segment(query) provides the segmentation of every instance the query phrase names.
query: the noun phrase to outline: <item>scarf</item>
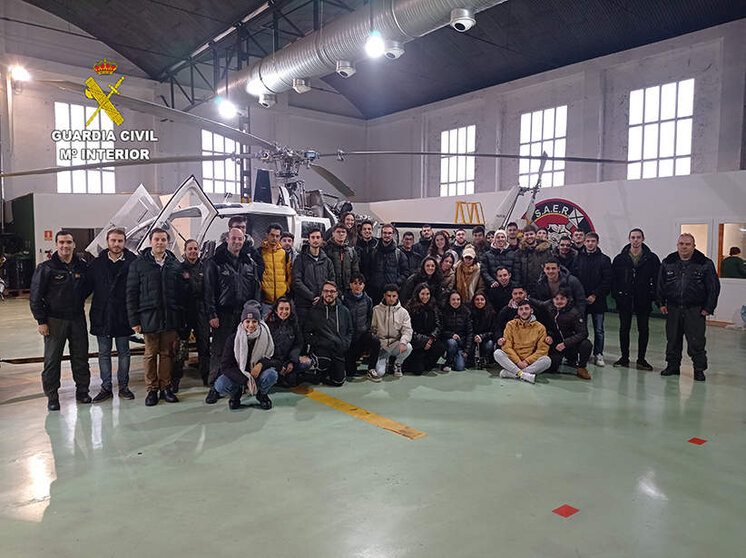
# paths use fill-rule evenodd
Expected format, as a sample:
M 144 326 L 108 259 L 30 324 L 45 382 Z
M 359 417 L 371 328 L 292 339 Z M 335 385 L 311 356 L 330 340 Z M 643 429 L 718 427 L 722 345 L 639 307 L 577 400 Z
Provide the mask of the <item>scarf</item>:
M 478 273 L 479 268 L 477 264 L 473 264 L 467 268 L 463 260 L 461 261 L 457 271 L 457 289 L 459 293 L 464 293 L 469 292 L 472 287 L 472 283 L 475 273 Z
M 239 323 L 234 342 L 234 355 L 238 364 L 239 368 L 248 380 L 248 391 L 250 395 L 254 395 L 258 392 L 255 380 L 247 370 L 252 368 L 261 360 L 265 358 L 271 358 L 274 353 L 274 343 L 269 329 L 267 325 L 264 321 L 260 321 L 258 330 L 251 336 L 255 341 L 252 353 L 249 356 L 248 345 L 249 334 L 247 335 L 242 323 Z

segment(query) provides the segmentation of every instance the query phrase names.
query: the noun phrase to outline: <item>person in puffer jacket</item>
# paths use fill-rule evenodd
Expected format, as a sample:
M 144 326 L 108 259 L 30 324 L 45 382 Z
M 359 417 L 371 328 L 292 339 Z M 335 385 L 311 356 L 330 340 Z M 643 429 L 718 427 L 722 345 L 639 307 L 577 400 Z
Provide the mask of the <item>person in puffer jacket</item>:
M 442 326 L 441 339 L 444 343 L 446 348 L 446 363 L 442 370 L 448 373 L 452 370 L 461 371 L 465 370 L 466 359 L 473 349 L 473 335 L 472 324 L 469 311 L 461 302 L 461 295 L 453 289 L 449 294 L 441 315 L 441 322 Z
M 687 349 L 693 363 L 695 381 L 706 381 L 704 372 L 707 368 L 707 357 L 705 348 L 706 316 L 714 313 L 717 303 L 720 290 L 720 283 L 713 261 L 695 248 L 695 239 L 689 232 L 679 235 L 676 252 L 669 254 L 661 263 L 657 284 L 657 293 L 662 312 L 666 317 L 666 356 L 667 366 L 660 374 L 664 376 L 679 375 L 684 335 L 687 340 Z
M 428 372 L 433 369 L 445 351 L 445 347 L 439 338 L 441 328 L 439 311 L 436 298 L 433 294 L 428 283 L 422 282 L 415 288 L 414 295 L 407 305 L 407 309 L 410 315 L 413 332 L 412 341 L 413 351 L 403 364 L 403 370 L 418 375 Z
M 528 300 L 523 300 L 518 305 L 518 316 L 507 324 L 504 333 L 505 341 L 501 348 L 495 351 L 494 356 L 497 363 L 501 366 L 500 377 L 518 379 L 531 383 L 535 383 L 535 376 L 548 369 L 551 365 L 551 360 L 548 355 L 549 346 L 546 341 L 547 335 L 546 328 L 534 317 L 532 307 Z
M 313 364 L 309 357 L 301 355 L 304 343 L 302 331 L 290 300 L 286 297 L 280 297 L 275 302 L 265 320 L 270 330 L 274 343 L 274 352 L 270 360 L 269 366 L 278 372 L 278 384 L 284 387 L 294 387 L 307 379 L 307 373 Z
M 277 372 L 272 366 L 271 358 L 274 352 L 274 342 L 268 326 L 261 318 L 261 309 L 258 301 L 250 300 L 245 303 L 242 310 L 241 320 L 234 334 L 227 339 L 221 357 L 220 374 L 210 392 L 215 392 L 215 399 L 221 395 L 229 396 L 229 408 L 233 410 L 241 408 L 241 398 L 245 389 L 251 395 L 256 395 L 260 409 L 267 410 L 272 409 L 272 403 L 268 395 L 270 389 L 277 381 Z
M 352 319 L 348 310 L 338 299 L 338 289 L 334 281 L 327 281 L 322 285 L 321 294 L 321 301 L 309 311 L 303 323 L 304 333 L 306 341 L 311 347 L 312 353 L 316 355 L 320 374 L 328 385 L 337 386 L 343 385 L 346 377 L 345 368 L 345 353 L 349 348 L 353 332 Z
M 494 337 L 496 314 L 494 310 L 486 298 L 484 291 L 479 291 L 475 295 L 472 301 L 471 310 L 471 314 L 474 344 L 468 360 L 469 365 L 477 364 L 477 355 L 480 360 L 479 364 L 483 365 L 491 362 L 495 346 L 495 341 Z
M 290 289 L 291 281 L 291 259 L 280 243 L 282 228 L 278 223 L 272 223 L 267 228 L 266 237 L 259 248 L 264 264 L 264 271 L 261 279 L 262 309 L 265 316 L 276 300 L 287 295 Z
M 400 303 L 398 297 L 398 286 L 394 284 L 386 284 L 383 290 L 383 301 L 374 307 L 371 327 L 371 331 L 380 341 L 380 349 L 375 370 L 369 371 L 368 376 L 371 381 L 380 381 L 385 374 L 390 356 L 394 359 L 393 368 L 395 377 L 402 377 L 402 364 L 412 351 L 411 341 L 413 332 L 409 313 Z
M 555 373 L 559 371 L 559 367 L 563 358 L 567 359 L 571 366 L 576 367 L 576 376 L 588 380 L 592 379 L 586 367 L 593 348 L 591 341 L 588 338 L 587 326 L 583 317 L 571 303 L 570 292 L 561 288 L 554 297 L 551 303 L 544 305 L 554 322 L 552 328 L 547 330 L 548 335 L 553 339 L 549 351 L 549 356 L 552 362 L 549 372 Z
M 345 365 L 347 378 L 357 376 L 357 362 L 363 353 L 368 352 L 367 365 L 367 370 L 375 372 L 380 346 L 380 340 L 370 332 L 373 312 L 373 304 L 371 298 L 364 292 L 365 286 L 365 279 L 362 274 L 358 273 L 353 275 L 343 302 L 351 314 L 353 325 L 353 336 L 350 346 L 345 355 Z

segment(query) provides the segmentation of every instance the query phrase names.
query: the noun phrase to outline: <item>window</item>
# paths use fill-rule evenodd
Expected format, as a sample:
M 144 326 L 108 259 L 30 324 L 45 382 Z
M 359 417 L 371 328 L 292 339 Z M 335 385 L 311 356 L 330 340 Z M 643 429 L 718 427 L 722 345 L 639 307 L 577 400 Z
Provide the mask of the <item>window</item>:
M 203 177 L 202 189 L 208 193 L 222 193 L 241 194 L 241 184 L 240 163 L 230 159 L 212 161 L 203 161 L 202 165 Z M 236 153 L 240 152 L 240 144 L 230 139 L 207 130 L 202 130 L 202 155 L 215 155 Z
M 528 155 L 541 156 L 542 152 L 546 152 L 548 156 L 564 157 L 566 151 L 567 105 L 521 114 L 519 155 Z M 541 177 L 542 187 L 560 186 L 565 184 L 565 161 L 547 161 Z M 519 159 L 519 185 L 523 187 L 530 187 L 536 184 L 539 177 L 540 159 Z
M 731 250 L 737 258 L 744 258 L 746 255 L 746 223 L 719 223 L 719 230 L 718 270 L 721 277 L 728 278 L 733 278 L 746 279 L 746 266 L 741 262 L 731 257 Z M 727 258 L 730 258 L 723 267 L 722 261 Z M 736 253 L 735 248 L 739 249 L 741 253 Z
M 441 153 L 449 155 L 441 157 L 440 184 L 440 196 L 449 196 L 474 194 L 475 169 L 475 158 L 451 154 L 475 153 L 475 124 L 441 132 Z
M 100 169 L 66 171 L 57 173 L 57 193 L 73 193 L 104 194 L 115 193 L 115 175 L 114 168 L 109 167 Z M 88 127 L 85 122 L 95 113 L 96 107 L 65 103 L 55 101 L 55 130 L 113 130 L 113 122 L 100 110 Z M 69 166 L 97 162 L 98 160 L 82 159 L 83 149 L 105 149 L 114 148 L 114 141 L 58 141 L 55 146 L 56 152 L 56 162 L 58 166 Z M 68 158 L 61 156 L 67 151 L 75 148 L 77 155 Z
M 691 171 L 693 101 L 694 95 L 694 78 L 682 81 L 635 90 L 630 93 L 628 150 L 628 166 L 627 179 L 633 179 L 689 175 Z

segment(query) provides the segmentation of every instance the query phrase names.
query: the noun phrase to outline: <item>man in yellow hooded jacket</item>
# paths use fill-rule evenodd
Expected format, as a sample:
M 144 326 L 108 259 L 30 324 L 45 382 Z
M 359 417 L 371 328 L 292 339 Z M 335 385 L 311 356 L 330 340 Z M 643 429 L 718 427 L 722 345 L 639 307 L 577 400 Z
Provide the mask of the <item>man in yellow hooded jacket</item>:
M 518 315 L 506 325 L 503 337 L 505 341 L 501 348 L 497 349 L 494 354 L 495 361 L 501 366 L 500 377 L 520 379 L 531 383 L 535 383 L 535 376 L 547 370 L 551 365 L 551 360 L 548 354 L 549 347 L 546 341 L 547 335 L 545 327 L 535 317 L 531 306 L 528 300 L 524 299 L 517 306 Z
M 274 303 L 279 298 L 287 295 L 290 289 L 291 281 L 291 259 L 280 243 L 280 238 L 282 231 L 281 225 L 272 222 L 267 228 L 266 236 L 261 245 L 260 251 L 264 262 L 264 272 L 261 280 L 262 314 L 266 316 Z

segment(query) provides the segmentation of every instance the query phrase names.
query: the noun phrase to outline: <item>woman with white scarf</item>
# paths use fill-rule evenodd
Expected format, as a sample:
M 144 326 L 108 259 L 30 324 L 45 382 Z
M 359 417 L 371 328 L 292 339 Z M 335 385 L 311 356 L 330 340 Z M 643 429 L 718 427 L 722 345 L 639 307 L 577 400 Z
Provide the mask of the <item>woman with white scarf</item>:
M 230 397 L 228 404 L 231 410 L 241 408 L 241 397 L 246 389 L 250 395 L 256 395 L 260 409 L 271 410 L 272 403 L 268 396 L 268 392 L 277 381 L 278 375 L 275 369 L 269 366 L 274 352 L 274 343 L 268 326 L 262 319 L 261 309 L 258 301 L 250 300 L 244 304 L 241 320 L 235 333 L 227 339 L 222 355 L 220 366 L 220 374 L 212 389 L 218 394 Z

